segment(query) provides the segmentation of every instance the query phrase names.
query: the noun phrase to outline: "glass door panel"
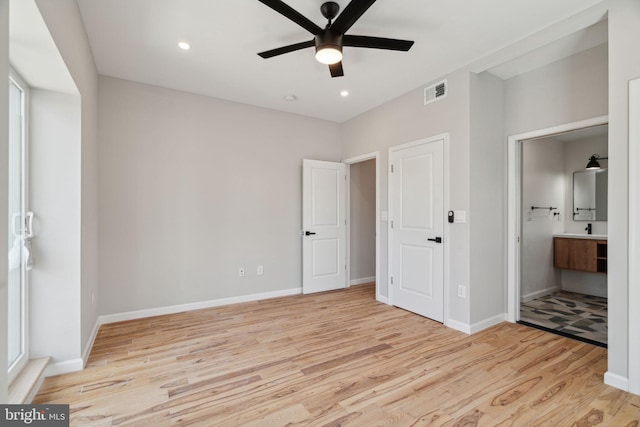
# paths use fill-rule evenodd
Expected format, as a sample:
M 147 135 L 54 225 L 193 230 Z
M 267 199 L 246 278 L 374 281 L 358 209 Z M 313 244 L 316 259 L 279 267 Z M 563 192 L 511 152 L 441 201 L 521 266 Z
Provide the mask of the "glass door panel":
M 10 101 L 9 136 L 9 190 L 8 194 L 9 220 L 8 246 L 9 252 L 8 295 L 8 368 L 10 382 L 17 375 L 28 359 L 26 347 L 26 271 L 24 259 L 25 225 L 25 175 L 24 171 L 25 163 L 24 159 L 25 155 L 25 88 L 17 79 L 12 77 L 9 82 Z

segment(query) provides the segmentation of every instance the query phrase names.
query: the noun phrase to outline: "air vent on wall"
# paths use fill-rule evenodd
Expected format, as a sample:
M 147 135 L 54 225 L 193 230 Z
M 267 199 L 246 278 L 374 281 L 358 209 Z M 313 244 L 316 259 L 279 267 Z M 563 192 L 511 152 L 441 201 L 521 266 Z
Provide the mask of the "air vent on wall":
M 445 80 L 428 87 L 424 89 L 424 104 L 426 105 L 440 99 L 444 98 L 447 94 L 447 80 Z

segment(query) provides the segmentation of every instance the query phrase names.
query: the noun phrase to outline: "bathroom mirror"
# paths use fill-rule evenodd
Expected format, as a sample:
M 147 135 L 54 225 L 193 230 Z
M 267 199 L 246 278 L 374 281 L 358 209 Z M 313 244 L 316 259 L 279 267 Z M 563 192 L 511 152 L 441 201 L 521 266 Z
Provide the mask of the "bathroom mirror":
M 576 171 L 573 175 L 573 221 L 607 221 L 608 176 L 607 169 L 596 170 Z

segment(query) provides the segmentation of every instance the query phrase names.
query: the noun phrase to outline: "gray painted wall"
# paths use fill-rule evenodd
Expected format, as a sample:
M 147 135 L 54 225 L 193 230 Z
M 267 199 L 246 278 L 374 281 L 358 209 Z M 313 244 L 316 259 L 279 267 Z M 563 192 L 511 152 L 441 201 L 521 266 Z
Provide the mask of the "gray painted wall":
M 608 48 L 605 44 L 505 81 L 505 135 L 513 135 L 600 116 L 607 115 L 608 89 L 608 69 L 607 58 Z
M 34 257 L 34 267 L 29 274 L 30 300 L 30 350 L 32 358 L 51 356 L 53 363 L 66 362 L 80 357 L 81 350 L 80 329 L 80 273 L 81 269 L 80 212 L 80 147 L 81 143 L 80 96 L 37 89 L 32 89 L 30 93 L 29 138 L 29 188 L 30 208 L 35 213 L 32 246 Z
M 470 149 L 470 194 L 470 278 L 468 294 L 470 302 L 470 321 L 472 325 L 502 315 L 506 309 L 506 250 L 505 246 L 506 200 L 506 151 L 503 137 L 504 121 L 504 82 L 490 73 L 470 74 Z M 454 267 L 456 261 L 452 259 Z
M 78 338 L 80 348 L 84 349 L 88 343 L 97 318 L 97 301 L 93 301 L 92 295 L 98 292 L 98 228 L 97 153 L 97 71 L 76 0 L 58 0 L 54 2 L 45 0 L 36 0 L 39 9 L 81 96 L 81 125 L 80 170 L 80 181 L 75 183 L 80 191 L 80 251 L 78 262 L 80 278 L 78 316 L 80 324 L 80 334 Z
M 289 289 L 301 287 L 301 166 L 303 158 L 338 161 L 342 158 L 339 124 L 107 77 L 99 77 L 99 174 L 100 310 L 103 315 Z M 264 265 L 264 275 L 256 276 L 257 265 Z M 246 277 L 238 277 L 239 267 L 245 267 Z
M 376 245 L 376 195 L 375 180 L 376 162 L 374 158 L 363 162 L 352 164 L 350 168 L 350 280 L 354 280 L 375 277 L 376 267 L 375 253 Z
M 561 281 L 561 270 L 554 268 L 553 234 L 564 232 L 564 218 L 572 213 L 564 205 L 566 186 L 564 143 L 548 138 L 525 141 L 522 145 L 522 204 L 521 275 L 520 297 L 528 301 L 541 296 L 553 289 L 559 289 Z M 548 210 L 531 210 L 531 206 L 543 207 L 548 206 L 556 207 L 561 214 L 559 219 Z

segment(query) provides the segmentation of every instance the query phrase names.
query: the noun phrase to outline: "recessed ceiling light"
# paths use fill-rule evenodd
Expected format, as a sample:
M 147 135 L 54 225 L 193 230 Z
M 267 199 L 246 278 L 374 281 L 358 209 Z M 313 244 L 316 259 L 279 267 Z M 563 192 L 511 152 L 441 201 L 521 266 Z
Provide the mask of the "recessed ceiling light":
M 178 45 L 181 49 L 185 50 L 189 50 L 191 47 L 192 46 L 188 43 L 183 41 L 184 42 L 179 42 Z
M 297 100 L 297 97 L 295 95 L 291 94 L 283 97 L 284 100 L 288 102 L 293 102 Z
M 340 95 L 343 97 L 345 97 L 349 96 L 349 92 L 346 90 L 342 90 L 344 91 L 341 91 Z

